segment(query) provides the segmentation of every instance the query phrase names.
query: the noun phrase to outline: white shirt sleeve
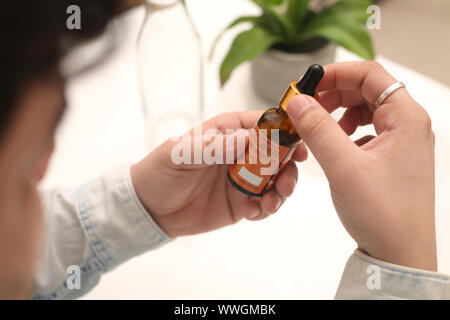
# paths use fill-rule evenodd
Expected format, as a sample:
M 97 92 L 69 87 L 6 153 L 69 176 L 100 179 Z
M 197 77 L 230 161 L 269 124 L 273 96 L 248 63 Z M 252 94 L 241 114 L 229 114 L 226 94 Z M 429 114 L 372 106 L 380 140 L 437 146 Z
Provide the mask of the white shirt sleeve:
M 340 283 L 336 295 L 336 299 L 450 299 L 450 277 L 446 275 L 435 272 L 428 271 L 405 267 L 381 261 L 356 250 L 347 263 Z
M 76 298 L 86 293 L 98 283 L 102 274 L 114 268 L 123 262 L 146 251 L 157 248 L 171 240 L 157 225 L 138 199 L 130 178 L 130 165 L 126 165 L 104 175 L 74 190 L 54 190 L 42 195 L 46 221 L 45 244 L 38 268 L 35 283 L 34 299 L 71 299 Z M 80 288 L 76 289 L 76 282 L 72 281 L 78 267 L 80 272 Z

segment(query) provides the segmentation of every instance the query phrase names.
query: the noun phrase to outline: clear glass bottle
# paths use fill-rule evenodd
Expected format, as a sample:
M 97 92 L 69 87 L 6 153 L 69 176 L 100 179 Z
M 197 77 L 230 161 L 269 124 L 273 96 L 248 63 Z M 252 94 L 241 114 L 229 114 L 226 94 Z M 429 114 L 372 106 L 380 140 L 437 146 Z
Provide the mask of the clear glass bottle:
M 181 135 L 191 128 L 198 122 L 203 120 L 203 56 L 201 40 L 195 25 L 188 11 L 184 0 L 147 0 L 145 18 L 138 37 L 138 67 L 140 87 L 143 105 L 143 111 L 147 124 L 147 132 L 146 139 L 149 147 L 153 148 L 172 136 Z

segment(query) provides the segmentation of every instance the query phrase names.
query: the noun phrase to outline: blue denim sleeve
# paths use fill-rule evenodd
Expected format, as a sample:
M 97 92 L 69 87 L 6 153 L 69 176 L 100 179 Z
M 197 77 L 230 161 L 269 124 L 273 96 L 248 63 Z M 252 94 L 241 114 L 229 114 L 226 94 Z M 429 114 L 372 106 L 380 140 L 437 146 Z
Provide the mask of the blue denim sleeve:
M 123 262 L 147 251 L 157 248 L 171 240 L 157 225 L 138 199 L 130 178 L 130 165 L 126 165 L 110 172 L 74 190 L 55 190 L 43 194 L 43 201 L 46 219 L 46 229 L 42 257 L 39 264 L 35 280 L 33 299 L 73 299 L 81 296 L 93 288 L 99 281 L 102 274 L 111 270 Z
M 450 277 L 440 273 L 428 271 L 405 267 L 389 263 L 376 259 L 356 250 L 347 263 L 336 294 L 336 299 L 405 299 L 450 299 Z

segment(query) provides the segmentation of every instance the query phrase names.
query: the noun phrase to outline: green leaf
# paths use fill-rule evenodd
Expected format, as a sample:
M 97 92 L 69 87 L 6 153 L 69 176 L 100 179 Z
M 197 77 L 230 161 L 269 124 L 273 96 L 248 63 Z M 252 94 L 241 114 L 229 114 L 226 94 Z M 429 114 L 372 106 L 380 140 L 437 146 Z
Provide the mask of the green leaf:
M 323 10 L 319 15 L 322 19 L 333 16 L 338 16 L 342 18 L 348 19 L 355 22 L 361 23 L 365 23 L 369 15 L 367 12 L 367 8 L 372 4 L 372 0 L 340 0 L 333 5 Z
M 295 29 L 293 24 L 288 18 L 286 14 L 285 1 L 265 0 L 251 0 L 262 9 L 263 13 L 262 17 L 266 22 L 270 24 L 270 30 L 274 33 L 278 34 L 279 33 L 283 34 L 286 37 L 291 37 L 295 35 Z
M 365 27 L 365 23 L 368 17 L 367 8 L 372 2 L 368 0 L 342 0 L 325 9 L 311 18 L 302 33 L 297 40 L 300 42 L 315 36 L 320 36 L 338 44 L 351 51 L 359 55 L 365 59 L 373 59 L 375 55 L 374 52 L 370 35 Z
M 287 15 L 290 20 L 294 26 L 297 32 L 302 25 L 302 24 L 305 17 L 308 12 L 308 8 L 310 0 L 287 0 L 288 2 Z
M 281 5 L 284 0 L 261 0 L 261 2 L 265 3 L 267 5 L 275 5 L 273 6 Z
M 362 57 L 362 58 L 372 60 L 375 56 L 371 40 L 370 35 L 363 27 L 357 26 L 354 24 L 343 21 L 339 21 L 336 19 L 335 23 L 327 24 L 305 32 L 303 36 L 308 38 L 316 36 L 320 36 L 338 44 Z
M 239 65 L 256 57 L 268 49 L 277 41 L 277 37 L 260 27 L 256 26 L 251 29 L 241 33 L 235 38 L 227 55 L 223 61 L 220 70 L 220 75 L 221 85 L 223 86 L 229 78 L 234 69 Z
M 225 33 L 230 29 L 242 23 L 249 22 L 257 23 L 260 18 L 261 17 L 249 16 L 244 16 L 236 19 L 232 22 L 219 34 L 217 36 L 214 41 L 213 40 L 212 46 L 210 51 L 209 60 L 211 60 L 214 54 L 216 46 Z

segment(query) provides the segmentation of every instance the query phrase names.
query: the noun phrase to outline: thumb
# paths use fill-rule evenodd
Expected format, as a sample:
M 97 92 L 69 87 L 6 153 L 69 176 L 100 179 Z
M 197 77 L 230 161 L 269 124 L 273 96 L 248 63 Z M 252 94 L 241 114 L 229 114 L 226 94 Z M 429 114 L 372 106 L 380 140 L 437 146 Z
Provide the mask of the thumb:
M 359 152 L 358 148 L 341 128 L 339 125 L 323 107 L 313 98 L 307 95 L 302 94 L 292 98 L 288 103 L 287 112 L 297 132 L 316 158 L 327 176 L 331 175 L 342 170 L 343 166 L 348 165 L 349 159 L 354 157 L 354 152 Z

